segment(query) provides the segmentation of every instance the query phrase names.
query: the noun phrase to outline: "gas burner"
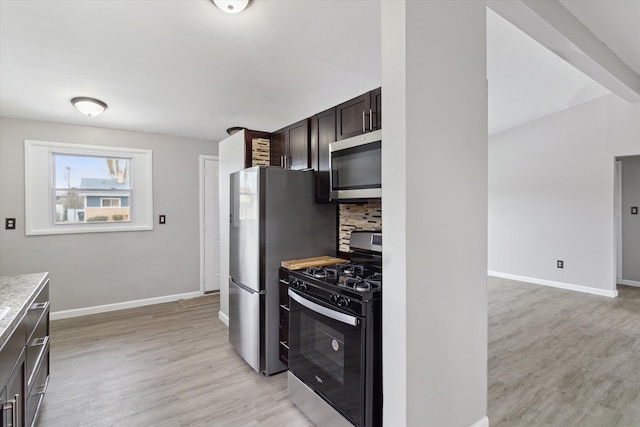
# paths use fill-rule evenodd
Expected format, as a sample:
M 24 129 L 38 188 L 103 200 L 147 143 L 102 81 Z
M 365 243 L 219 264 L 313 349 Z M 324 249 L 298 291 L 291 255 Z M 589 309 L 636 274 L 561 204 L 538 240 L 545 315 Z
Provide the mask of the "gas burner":
M 366 278 L 364 279 L 358 276 L 354 277 L 346 278 L 343 283 L 343 287 L 356 291 L 360 292 L 364 292 L 378 289 L 381 285 L 381 280 L 374 280 L 370 278 Z
M 305 274 L 309 275 L 313 277 L 321 279 L 327 277 L 327 272 L 321 267 L 309 267 L 305 270 Z
M 351 275 L 360 275 L 364 274 L 364 266 L 357 264 L 339 264 L 335 266 L 342 274 Z

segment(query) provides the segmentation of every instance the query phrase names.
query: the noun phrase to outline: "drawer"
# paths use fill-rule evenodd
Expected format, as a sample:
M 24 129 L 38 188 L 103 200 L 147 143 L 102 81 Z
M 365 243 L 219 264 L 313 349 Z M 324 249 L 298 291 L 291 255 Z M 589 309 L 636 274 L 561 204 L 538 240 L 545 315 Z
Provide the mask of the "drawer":
M 37 326 L 26 346 L 26 368 L 27 390 L 30 390 L 34 383 L 37 371 L 45 359 L 48 364 L 49 338 L 49 334 L 48 313 Z
M 30 337 L 42 316 L 46 312 L 49 310 L 49 282 L 48 280 L 33 302 L 30 306 L 25 315 L 25 321 L 27 329 L 27 337 Z
M 279 357 L 282 362 L 288 367 L 289 345 L 288 330 L 281 327 L 279 329 Z
M 25 416 L 25 426 L 32 426 L 36 420 L 36 416 L 48 387 L 49 377 L 49 361 L 47 356 L 44 362 L 39 367 L 39 369 L 34 377 L 34 385 L 31 389 L 26 399 Z
M 280 316 L 279 321 L 280 327 L 281 327 L 287 330 L 289 329 L 289 310 L 288 306 L 285 306 L 281 305 L 279 311 Z

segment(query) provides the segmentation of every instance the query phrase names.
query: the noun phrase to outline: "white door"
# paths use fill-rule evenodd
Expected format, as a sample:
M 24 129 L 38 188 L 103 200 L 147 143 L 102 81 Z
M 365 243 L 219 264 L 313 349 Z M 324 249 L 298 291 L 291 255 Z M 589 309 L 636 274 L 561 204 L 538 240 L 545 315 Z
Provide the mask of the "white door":
M 218 176 L 218 160 L 208 159 L 204 159 L 203 175 L 202 179 L 203 185 L 203 241 L 203 287 L 204 292 L 218 291 L 220 288 L 220 242 Z

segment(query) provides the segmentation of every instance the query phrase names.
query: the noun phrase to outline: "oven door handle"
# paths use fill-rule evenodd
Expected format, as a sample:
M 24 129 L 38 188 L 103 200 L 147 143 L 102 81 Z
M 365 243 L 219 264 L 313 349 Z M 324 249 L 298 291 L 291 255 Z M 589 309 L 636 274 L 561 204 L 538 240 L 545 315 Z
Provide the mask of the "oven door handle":
M 350 315 L 333 310 L 308 300 L 290 289 L 288 291 L 288 296 L 303 306 L 317 313 L 325 316 L 340 322 L 353 326 L 358 326 L 358 318 Z

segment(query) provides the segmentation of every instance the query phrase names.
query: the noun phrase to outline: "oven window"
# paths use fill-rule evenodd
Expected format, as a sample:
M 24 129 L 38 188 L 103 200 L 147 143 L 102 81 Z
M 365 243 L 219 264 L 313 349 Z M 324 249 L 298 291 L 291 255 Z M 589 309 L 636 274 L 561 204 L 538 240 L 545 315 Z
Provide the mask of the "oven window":
M 302 355 L 321 368 L 341 384 L 344 384 L 344 346 L 345 340 L 343 334 L 320 322 L 312 318 L 303 315 L 301 318 L 301 345 L 300 352 Z
M 331 161 L 332 181 L 333 190 L 347 190 L 377 188 L 381 187 L 381 141 L 376 141 L 371 143 L 333 152 Z

